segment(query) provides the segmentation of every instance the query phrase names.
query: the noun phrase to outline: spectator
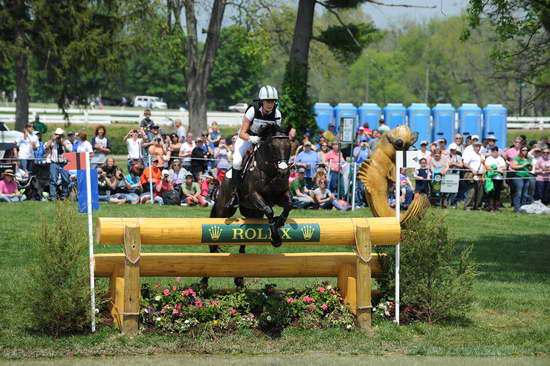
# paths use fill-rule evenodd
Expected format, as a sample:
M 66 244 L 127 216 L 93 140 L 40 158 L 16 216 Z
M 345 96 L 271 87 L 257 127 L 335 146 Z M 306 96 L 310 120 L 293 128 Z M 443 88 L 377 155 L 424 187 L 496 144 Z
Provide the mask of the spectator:
M 372 135 L 373 130 L 371 128 L 370 130 L 369 123 L 367 122 L 365 122 L 362 127 L 363 129 L 363 135 L 369 139 L 373 136 Z
M 79 145 L 81 144 L 81 140 L 79 138 L 79 134 L 75 134 L 75 132 L 69 131 L 71 132 L 67 132 L 68 139 L 72 145 L 73 150 L 71 151 L 77 152 L 78 150 Z
M 534 144 L 530 151 L 529 150 L 528 156 L 533 162 L 533 167 L 534 165 L 538 159 L 542 157 L 542 151 L 541 147 L 537 144 Z
M 335 140 L 336 138 L 335 125 L 334 123 L 330 123 L 328 126 L 328 130 L 323 133 L 322 136 L 325 137 L 326 140 L 328 144 L 332 144 Z
M 170 177 L 170 174 L 168 170 L 163 170 L 161 174 L 162 178 L 159 184 L 156 185 L 154 193 L 154 202 L 158 203 L 161 205 L 170 203 L 167 195 L 177 196 L 176 200 L 176 204 L 179 204 L 180 199 L 179 194 L 175 195 L 171 192 L 175 192 L 174 186 L 172 181 Z
M 109 180 L 115 175 L 118 168 L 115 163 L 115 160 L 111 157 L 110 157 L 105 160 L 105 164 L 102 167 L 103 171 L 105 171 L 106 175 Z
M 110 179 L 107 178 L 107 175 L 104 170 L 100 167 L 95 170 L 97 170 L 98 178 L 98 200 L 100 201 L 109 202 L 110 198 Z
M 53 137 L 45 145 L 46 150 L 49 151 L 50 169 L 50 194 L 49 199 L 54 201 L 57 197 L 57 183 L 59 178 L 61 179 L 62 197 L 68 198 L 69 194 L 70 177 L 68 171 L 63 169 L 66 161 L 63 157 L 64 152 L 72 152 L 72 145 L 68 140 L 63 137 L 65 133 L 63 129 L 57 128 Z
M 106 128 L 102 125 L 98 125 L 94 131 L 94 137 L 91 142 L 94 150 L 94 155 L 91 161 L 92 168 L 95 168 L 100 165 L 104 164 L 107 156 L 111 151 L 111 145 L 109 140 L 106 136 Z
M 390 127 L 385 124 L 384 116 L 381 116 L 379 121 L 379 125 L 378 130 L 381 134 L 390 130 Z
M 18 157 L 20 160 L 21 168 L 29 173 L 32 173 L 32 168 L 34 155 L 34 151 L 38 149 L 39 142 L 38 138 L 34 133 L 34 129 L 33 124 L 27 123 L 23 131 L 23 136 L 18 142 L 18 146 L 19 150 Z
M 329 165 L 330 169 L 329 178 L 329 190 L 332 192 L 336 192 L 337 197 L 339 198 L 343 190 L 343 178 L 341 174 L 342 168 L 341 164 L 344 162 L 343 156 L 339 149 L 339 143 L 333 143 L 331 151 L 326 154 L 326 160 Z
M 201 194 L 201 189 L 198 183 L 193 181 L 193 175 L 189 174 L 186 177 L 185 182 L 182 186 L 182 197 L 184 201 L 183 205 L 190 206 L 199 205 L 202 207 L 206 207 L 209 205 Z
M 315 151 L 312 150 L 312 146 L 311 142 L 306 140 L 304 144 L 304 150 L 298 154 L 295 160 L 295 165 L 299 168 L 303 168 L 305 171 L 305 183 L 308 189 L 313 189 L 313 177 L 315 173 L 317 165 L 319 164 L 318 155 Z
M 492 155 L 492 150 L 496 145 L 497 140 L 496 136 L 492 135 L 490 135 L 485 139 L 486 143 L 482 148 L 480 151 L 481 155 L 485 158 Z
M 158 158 L 153 158 L 151 167 L 148 167 L 144 169 L 142 174 L 140 178 L 140 182 L 143 187 L 145 191 L 148 191 L 147 186 L 151 181 L 155 185 L 159 184 L 161 180 L 162 166 Z
M 187 169 L 182 168 L 181 163 L 179 160 L 173 160 L 171 164 L 171 168 L 169 171 L 170 177 L 177 191 L 181 188 L 181 184 L 183 184 L 187 175 L 191 173 L 186 170 Z
M 110 178 L 110 188 L 111 194 L 109 202 L 113 203 L 122 204 L 130 201 L 131 197 L 137 204 L 139 201 L 139 196 L 135 195 L 130 195 L 130 192 L 128 188 L 129 184 L 126 179 L 121 170 L 117 168 L 114 175 Z
M 425 158 L 428 164 L 431 157 L 431 151 L 427 150 L 428 142 L 428 141 L 423 140 L 425 141 L 421 141 L 420 145 L 420 149 L 418 152 L 418 158 L 420 159 Z
M 468 169 L 464 177 L 467 183 L 466 200 L 464 207 L 465 210 L 477 210 L 480 206 L 483 194 L 483 189 L 481 177 L 484 171 L 483 158 L 479 152 L 481 148 L 481 144 L 479 143 L 479 139 L 474 140 L 471 150 L 466 149 L 463 158 L 464 168 Z
M 513 160 L 519 153 L 524 144 L 524 139 L 519 136 L 514 137 L 514 142 L 512 146 L 505 150 L 504 157 L 509 166 L 509 171 L 507 175 L 508 178 L 506 182 L 510 189 L 510 194 L 512 208 L 514 204 L 513 199 L 515 193 L 515 189 L 516 185 L 514 183 L 515 172 L 511 164 Z
M 294 208 L 305 208 L 309 207 L 314 204 L 314 199 L 310 195 L 310 190 L 306 187 L 305 176 L 305 168 L 298 168 L 298 174 L 297 178 L 293 180 L 289 187 L 292 198 L 294 202 Z
M 328 146 L 326 138 L 320 134 L 318 144 L 315 145 L 315 151 L 320 152 L 322 145 L 324 144 Z
M 179 160 L 178 156 L 182 145 L 179 141 L 179 137 L 176 133 L 172 133 L 167 140 L 167 145 L 166 143 L 168 154 L 169 159 L 169 164 L 171 164 L 173 160 Z
M 17 184 L 14 179 L 14 173 L 12 169 L 6 169 L 2 174 L 2 180 L 0 180 L 0 202 L 21 202 L 27 198 L 19 192 Z
M 87 134 L 85 130 L 81 130 L 78 135 L 78 138 L 80 143 L 78 144 L 73 143 L 73 149 L 76 144 L 77 148 L 77 152 L 89 152 L 91 157 L 93 154 L 93 148 L 91 144 L 87 139 Z
M 453 146 L 457 152 L 458 153 L 461 155 L 463 154 L 465 146 L 464 145 L 464 139 L 462 135 L 458 133 L 454 135 L 454 142 L 449 145 L 449 151 Z
M 370 141 L 369 142 L 369 148 L 372 153 L 376 148 L 380 138 L 381 133 L 377 130 L 373 130 L 372 133 L 372 137 Z
M 289 187 L 293 180 L 294 180 L 298 177 L 297 170 L 296 172 L 296 167 L 293 165 L 291 165 L 290 168 L 289 179 L 288 181 Z
M 550 148 L 550 144 L 549 141 L 548 136 L 542 136 L 539 142 L 538 143 L 539 145 L 543 150 L 547 148 Z
M 521 149 L 519 154 L 513 158 L 510 164 L 515 171 L 515 178 L 513 182 L 515 186 L 515 190 L 513 198 L 513 204 L 514 212 L 519 212 L 521 205 L 528 204 L 533 200 L 529 195 L 529 187 L 531 183 L 530 174 L 532 167 L 532 160 L 528 156 L 528 148 L 524 146 Z
M 38 139 L 38 146 L 36 150 L 34 152 L 34 158 L 38 160 L 33 161 L 36 163 L 42 163 L 43 161 L 42 159 L 45 157 L 46 153 L 45 144 L 42 140 L 42 136 L 40 132 L 35 130 L 35 134 Z
M 360 141 L 359 146 L 356 146 L 353 151 L 353 155 L 355 163 L 359 166 L 366 160 L 368 159 L 370 155 L 370 151 L 368 147 L 367 137 L 363 136 L 360 136 L 359 141 Z
M 140 126 L 145 132 L 145 134 L 149 135 L 150 132 L 152 128 L 155 124 L 153 120 L 151 118 L 151 110 L 149 109 L 145 109 L 143 115 L 144 113 L 144 117 L 140 122 Z M 152 136 L 148 136 L 150 141 L 152 138 Z
M 430 187 L 429 183 L 431 179 L 431 173 L 428 164 L 427 159 L 422 157 L 419 161 L 420 167 L 415 170 L 414 176 L 416 184 L 415 189 L 415 194 L 422 194 L 429 195 L 429 187 Z
M 474 150 L 474 145 L 479 143 L 480 149 L 481 147 L 481 145 L 480 140 L 478 135 L 472 135 L 470 139 L 470 144 L 464 148 L 463 156 L 469 152 Z
M 207 158 L 209 154 L 204 149 L 204 142 L 202 138 L 197 138 L 195 147 L 192 151 L 191 156 L 191 172 L 197 181 L 200 175 L 200 173 L 206 172 L 208 162 Z
M 326 188 L 327 182 L 325 179 L 320 179 L 318 188 L 313 191 L 313 195 L 315 203 L 321 209 L 327 209 L 329 210 L 333 208 L 333 200 L 335 199 L 333 194 Z
M 151 146 L 149 146 L 149 155 L 150 155 L 152 159 L 157 159 L 161 167 L 164 167 L 168 152 L 167 151 L 162 139 L 162 137 L 158 136 L 153 137 L 153 142 Z
M 319 164 L 313 177 L 314 186 L 319 188 L 319 184 L 321 180 L 326 180 L 328 183 L 328 178 L 327 174 L 326 165 L 324 164 Z
M 220 184 L 224 181 L 226 172 L 232 167 L 230 161 L 232 156 L 231 152 L 228 148 L 223 140 L 221 140 L 218 146 L 214 149 L 214 153 L 213 155 L 215 160 L 216 172 L 216 178 Z
M 464 188 L 461 192 L 460 186 L 464 173 L 463 168 L 464 168 L 462 156 L 458 153 L 457 149 L 457 145 L 453 143 L 450 145 L 448 162 L 449 168 L 448 173 L 453 174 L 457 174 L 459 177 L 459 187 L 457 193 L 452 193 L 448 194 L 448 203 L 451 205 L 456 205 L 460 201 L 464 200 L 465 198 L 463 194 L 465 192 Z
M 220 134 L 218 123 L 215 121 L 213 121 L 208 131 L 208 135 L 206 136 L 207 140 L 207 145 L 209 149 L 214 150 L 219 144 L 222 139 L 221 132 Z
M 490 155 L 486 157 L 485 162 L 486 175 L 485 186 L 488 197 L 488 211 L 496 211 L 501 205 L 500 200 L 500 196 L 503 185 L 505 170 L 506 172 L 506 162 L 499 154 L 499 148 L 496 146 L 492 146 Z
M 406 173 L 406 169 L 401 167 L 400 172 L 400 205 L 402 209 L 407 209 L 414 197 L 414 193 L 413 191 L 412 184 Z
M 536 161 L 535 166 L 535 200 L 541 200 L 543 204 L 547 205 L 550 204 L 550 147 L 547 143 L 546 146 L 543 150 L 543 154 L 541 158 Z
M 140 203 L 140 196 L 143 192 L 143 188 L 140 181 L 140 177 L 143 172 L 144 167 L 143 167 L 142 163 L 138 162 L 132 166 L 128 173 L 125 177 L 125 181 L 126 187 L 128 191 L 128 196 L 127 198 L 130 203 L 135 204 Z
M 123 143 L 126 143 L 128 152 L 128 164 L 127 162 L 128 171 L 130 171 L 135 161 L 143 162 L 143 157 L 142 148 L 145 141 L 147 141 L 147 138 L 144 132 L 143 128 L 139 129 L 131 129 L 123 139 Z
M 434 174 L 439 173 L 442 175 L 446 175 L 448 168 L 449 170 L 449 161 L 447 157 L 443 155 L 443 154 L 442 150 L 438 149 L 436 149 L 433 154 L 432 158 L 429 163 L 430 169 Z
M 318 157 L 318 160 L 320 164 L 327 164 L 326 157 L 328 152 L 330 151 L 327 143 L 326 142 L 322 142 L 319 150 L 317 153 Z
M 447 140 L 444 138 L 440 138 L 438 141 L 437 149 L 439 149 L 440 150 L 443 157 L 448 157 L 449 155 L 449 151 L 447 148 Z
M 182 161 L 182 165 L 185 169 L 190 170 L 191 170 L 191 156 L 192 152 L 195 147 L 195 142 L 193 139 L 193 135 L 190 131 L 187 135 L 187 137 L 186 141 L 182 144 L 179 152 L 179 156 Z
M 180 119 L 176 119 L 174 123 L 175 129 L 176 127 L 176 132 L 175 132 L 178 138 L 178 141 L 180 144 L 184 142 L 186 133 L 185 129 L 182 124 L 182 122 Z

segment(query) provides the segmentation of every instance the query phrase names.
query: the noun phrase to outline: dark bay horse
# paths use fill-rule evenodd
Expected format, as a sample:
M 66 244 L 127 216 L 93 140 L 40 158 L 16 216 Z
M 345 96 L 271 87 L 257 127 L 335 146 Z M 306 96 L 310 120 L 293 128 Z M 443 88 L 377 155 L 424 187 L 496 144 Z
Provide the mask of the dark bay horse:
M 291 145 L 287 130 L 274 124 L 265 128 L 260 135 L 261 141 L 252 153 L 251 160 L 246 159 L 244 164 L 242 185 L 239 189 L 239 211 L 246 218 L 263 218 L 264 216 L 268 219 L 272 245 L 277 248 L 283 243 L 279 230 L 285 223 L 292 208 L 291 198 L 288 181 L 290 170 L 289 162 L 291 151 Z M 224 208 L 225 204 L 231 199 L 232 193 L 230 182 L 227 178 L 219 188 L 217 198 L 210 214 L 210 218 L 228 218 L 233 216 L 238 208 Z M 275 217 L 273 209 L 274 204 L 283 208 L 281 215 Z M 218 245 L 211 245 L 210 252 L 215 253 L 219 251 Z M 242 278 L 236 278 L 235 282 L 238 286 L 242 284 Z M 241 245 L 238 252 L 245 253 L 245 246 Z

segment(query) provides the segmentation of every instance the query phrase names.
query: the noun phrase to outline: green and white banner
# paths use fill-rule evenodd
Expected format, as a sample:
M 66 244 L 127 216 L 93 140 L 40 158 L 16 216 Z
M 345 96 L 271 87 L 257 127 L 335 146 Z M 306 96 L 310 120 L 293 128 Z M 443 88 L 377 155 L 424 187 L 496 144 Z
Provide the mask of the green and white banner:
M 268 224 L 237 224 L 233 225 L 217 224 L 202 224 L 202 234 L 201 243 L 230 243 L 253 242 L 271 242 L 271 232 Z M 312 223 L 310 224 L 297 224 L 285 225 L 279 229 L 283 241 L 292 242 L 320 242 L 320 228 L 319 224 Z

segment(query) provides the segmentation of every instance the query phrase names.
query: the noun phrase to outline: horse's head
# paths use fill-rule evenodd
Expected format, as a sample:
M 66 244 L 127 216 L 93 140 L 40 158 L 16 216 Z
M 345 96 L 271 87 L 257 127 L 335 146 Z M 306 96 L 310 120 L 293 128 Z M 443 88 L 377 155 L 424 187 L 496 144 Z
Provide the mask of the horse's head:
M 262 157 L 265 162 L 275 167 L 279 174 L 284 174 L 289 173 L 289 162 L 291 151 L 291 145 L 288 133 L 288 129 L 279 126 L 275 124 L 273 124 L 264 129 L 260 135 L 262 142 L 262 148 L 263 152 Z
M 382 138 L 385 138 L 389 144 L 381 144 L 381 147 L 387 155 L 391 157 L 394 156 L 396 150 L 407 150 L 417 141 L 418 137 L 418 133 L 411 131 L 407 126 L 401 125 L 385 133 Z

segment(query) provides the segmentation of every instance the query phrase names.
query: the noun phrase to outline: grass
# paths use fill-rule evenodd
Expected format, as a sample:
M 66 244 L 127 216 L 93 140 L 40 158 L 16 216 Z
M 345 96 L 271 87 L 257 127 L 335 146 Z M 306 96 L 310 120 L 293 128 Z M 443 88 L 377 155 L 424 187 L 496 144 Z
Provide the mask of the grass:
M 29 259 L 33 254 L 31 249 L 32 235 L 37 231 L 41 217 L 52 215 L 53 204 L 38 202 L 26 202 L 21 204 L 1 205 L 0 213 L 0 310 L 0 358 L 11 359 L 22 358 L 175 353 L 224 354 L 295 354 L 307 351 L 324 352 L 348 355 L 373 354 L 476 356 L 550 355 L 550 247 L 548 217 L 517 215 L 508 210 L 500 213 L 470 212 L 459 210 L 448 210 L 449 229 L 462 247 L 474 243 L 473 255 L 479 266 L 480 274 L 475 283 L 476 302 L 467 319 L 459 319 L 431 326 L 419 323 L 399 327 L 389 322 L 379 323 L 371 337 L 360 331 L 285 329 L 281 338 L 272 339 L 254 331 L 243 331 L 230 335 L 205 334 L 198 336 L 149 333 L 132 337 L 122 336 L 115 330 L 101 327 L 96 334 L 78 335 L 56 339 L 29 333 L 26 329 L 26 321 L 24 309 L 25 299 L 19 295 L 25 280 L 25 270 Z M 175 207 L 112 205 L 106 204 L 94 215 L 109 217 L 208 217 L 208 209 Z M 291 217 L 330 217 L 337 216 L 360 217 L 371 215 L 367 209 L 343 213 L 297 210 L 291 213 Z M 300 287 L 318 279 L 269 279 L 280 287 Z M 146 251 L 205 250 L 199 247 L 183 247 L 143 246 Z M 249 247 L 249 252 L 273 253 L 282 250 L 269 247 Z M 214 287 L 232 287 L 232 279 L 221 279 L 210 282 Z M 98 246 L 94 249 L 99 252 L 123 250 L 118 246 Z M 284 251 L 306 251 L 312 248 L 283 248 Z M 85 216 L 82 214 L 82 226 L 76 229 L 85 231 Z M 343 249 L 318 247 L 313 250 L 341 250 Z M 162 279 L 165 284 L 172 279 Z M 146 279 L 152 282 L 160 279 Z

